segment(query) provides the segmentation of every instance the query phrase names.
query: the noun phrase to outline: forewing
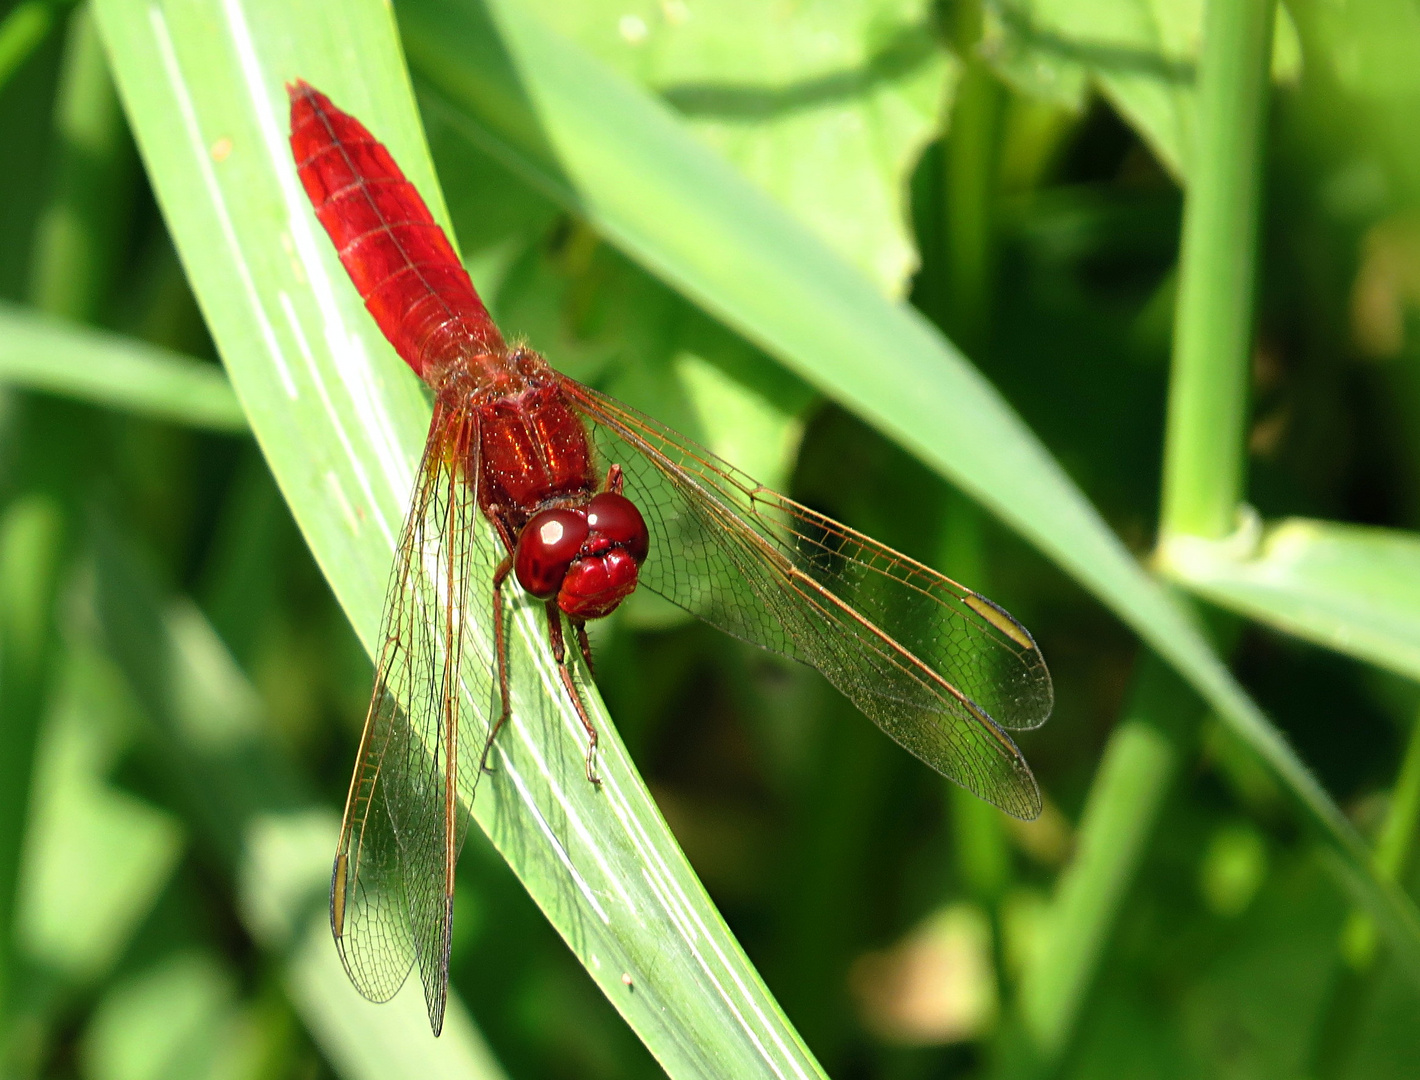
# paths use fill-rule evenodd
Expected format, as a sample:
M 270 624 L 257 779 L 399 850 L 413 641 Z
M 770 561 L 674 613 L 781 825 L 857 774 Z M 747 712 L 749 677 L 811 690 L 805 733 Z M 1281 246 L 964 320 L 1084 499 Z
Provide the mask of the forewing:
M 404 525 L 387 597 L 381 633 L 383 645 L 336 858 L 331 899 L 332 928 L 346 971 L 363 996 L 379 1002 L 393 997 L 417 961 L 433 1030 L 439 1033 L 445 1008 L 455 859 L 468 825 L 458 789 L 471 798 L 487 724 L 473 712 L 490 702 L 491 673 L 464 638 L 464 616 L 487 572 L 487 545 L 480 541 L 476 487 L 476 458 L 458 449 L 478 446 L 473 419 L 436 411 L 410 511 Z
M 734 636 L 811 664 L 898 742 L 948 777 L 1015 816 L 1031 819 L 1040 812 L 1040 795 L 1028 767 L 1004 728 L 1031 729 L 1046 720 L 1053 702 L 1051 682 L 1041 654 L 1028 632 L 996 604 L 909 558 L 757 484 L 684 437 L 584 386 L 565 379 L 566 392 L 589 420 L 600 454 L 623 469 L 627 494 L 639 505 L 651 532 L 651 550 L 641 570 L 640 584 Z

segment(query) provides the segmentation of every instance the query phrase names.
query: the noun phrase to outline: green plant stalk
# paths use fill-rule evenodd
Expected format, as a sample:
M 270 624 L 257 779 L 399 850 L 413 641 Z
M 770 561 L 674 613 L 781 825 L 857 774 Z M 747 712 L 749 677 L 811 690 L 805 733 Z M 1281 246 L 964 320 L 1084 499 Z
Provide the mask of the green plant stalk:
M 944 786 L 951 831 L 952 852 L 957 880 L 970 898 L 984 908 L 990 928 L 992 957 L 998 1002 L 1004 998 L 1007 986 L 1000 902 L 1010 884 L 1013 866 L 1003 813 L 950 781 Z M 990 593 L 982 512 L 977 505 L 953 489 L 946 494 L 945 517 L 938 567 L 948 576 L 982 592 Z
M 30 494 L 13 501 L 0 519 L 0 1067 L 8 1060 L 16 940 L 15 921 L 22 854 L 28 815 L 35 748 L 44 712 L 53 654 L 56 648 L 55 605 L 63 563 L 65 524 L 59 505 L 50 495 Z
M 50 200 L 37 226 L 29 291 L 31 301 L 39 310 L 78 321 L 90 321 L 97 315 L 111 278 L 113 264 L 121 248 L 119 237 L 130 203 L 136 162 L 91 12 L 85 5 L 70 16 L 55 110 L 58 155 Z
M 1420 715 L 1412 723 L 1403 761 L 1392 793 L 1389 811 L 1376 846 L 1376 867 L 1378 873 L 1393 881 L 1403 881 L 1416 851 L 1417 835 L 1420 831 Z
M 1019 998 L 1022 1017 L 1039 1059 L 1048 1069 L 1058 1065 L 1066 1051 L 1120 907 L 1138 870 L 1164 800 L 1178 768 L 1185 742 L 1201 714 L 1201 702 L 1162 661 L 1150 654 L 1142 658 L 1123 717 L 1112 733 L 1092 785 L 1079 826 L 1076 853 L 1061 876 L 1049 910 L 1043 941 L 1024 972 Z
M 1167 416 L 1161 538 L 1181 535 L 1218 538 L 1233 532 L 1244 483 L 1243 467 L 1261 175 L 1275 0 L 1208 0 L 1198 79 L 1197 138 L 1184 210 L 1174 348 Z

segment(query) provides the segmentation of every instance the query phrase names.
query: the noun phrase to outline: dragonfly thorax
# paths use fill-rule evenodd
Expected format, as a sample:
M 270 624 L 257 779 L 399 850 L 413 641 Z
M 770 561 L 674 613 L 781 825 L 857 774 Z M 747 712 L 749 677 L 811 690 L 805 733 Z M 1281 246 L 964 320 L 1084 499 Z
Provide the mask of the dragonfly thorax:
M 592 455 L 585 428 L 555 382 L 526 383 L 509 392 L 486 397 L 478 404 L 480 452 L 480 501 L 490 512 L 496 509 L 510 516 L 510 524 L 517 528 L 538 509 L 554 502 L 574 502 L 591 496 L 596 484 Z

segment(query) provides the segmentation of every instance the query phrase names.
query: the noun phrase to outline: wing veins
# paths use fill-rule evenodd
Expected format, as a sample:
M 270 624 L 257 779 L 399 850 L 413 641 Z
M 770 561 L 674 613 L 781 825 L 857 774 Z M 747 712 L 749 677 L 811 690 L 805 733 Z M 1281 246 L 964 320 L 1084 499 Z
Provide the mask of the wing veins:
M 787 593 L 844 630 L 875 658 L 869 669 L 884 678 L 890 669 L 898 677 L 886 679 L 904 691 L 907 683 L 923 693 L 885 694 L 869 680 L 852 677 L 852 665 L 837 667 L 828 661 L 843 659 L 826 635 L 815 631 L 819 647 L 802 658 L 856 697 L 870 697 L 959 721 L 986 731 L 1015 771 L 1029 773 L 1019 749 L 986 709 L 850 602 L 794 564 L 774 532 L 783 530 L 834 557 L 841 553 L 764 514 L 760 505 L 769 505 L 800 521 L 831 524 L 874 560 L 853 559 L 853 563 L 923 597 L 938 606 L 947 604 L 931 587 L 944 584 L 954 599 L 976 594 L 936 572 L 751 480 L 724 464 L 724 475 L 742 497 L 760 529 L 721 529 L 719 550 L 738 568 L 754 593 L 770 607 L 779 607 L 775 596 L 759 586 L 753 572 L 769 571 L 785 581 Z M 639 451 L 684 497 L 691 512 L 722 523 L 740 520 L 728 491 L 718 482 L 720 472 L 700 452 L 644 416 L 605 409 L 597 392 L 577 384 L 574 395 L 590 415 Z M 662 439 L 705 469 L 696 471 L 653 451 L 652 437 Z M 880 718 L 865 710 L 886 733 L 896 735 Z M 900 576 L 887 571 L 878 561 L 900 570 Z M 968 616 L 960 616 L 978 630 L 982 627 Z M 793 644 L 800 650 L 808 648 L 807 641 Z M 945 731 L 939 737 L 953 741 Z

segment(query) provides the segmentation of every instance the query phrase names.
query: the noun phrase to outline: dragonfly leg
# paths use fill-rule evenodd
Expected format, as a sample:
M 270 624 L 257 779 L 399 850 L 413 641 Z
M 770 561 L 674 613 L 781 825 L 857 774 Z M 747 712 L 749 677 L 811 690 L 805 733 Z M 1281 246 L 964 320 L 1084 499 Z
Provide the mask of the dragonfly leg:
M 598 742 L 598 733 L 587 713 L 566 661 L 566 651 L 561 622 L 561 614 L 555 600 L 548 600 L 547 605 L 550 641 L 561 679 L 589 739 L 585 762 L 587 780 L 597 787 L 602 783 L 594 768 L 593 761 Z
M 495 738 L 510 716 L 510 702 L 508 678 L 506 632 L 504 622 L 503 585 L 511 571 L 513 555 L 507 554 L 495 570 L 493 577 L 492 593 L 496 662 L 500 699 L 500 715 L 490 729 L 480 760 L 480 771 L 492 771 L 489 760 Z
M 603 490 L 621 495 L 623 486 L 623 472 L 620 464 L 613 464 L 609 466 L 606 481 Z
M 595 675 L 590 644 L 586 630 L 584 621 L 571 620 L 577 637 L 579 648 L 590 674 Z

